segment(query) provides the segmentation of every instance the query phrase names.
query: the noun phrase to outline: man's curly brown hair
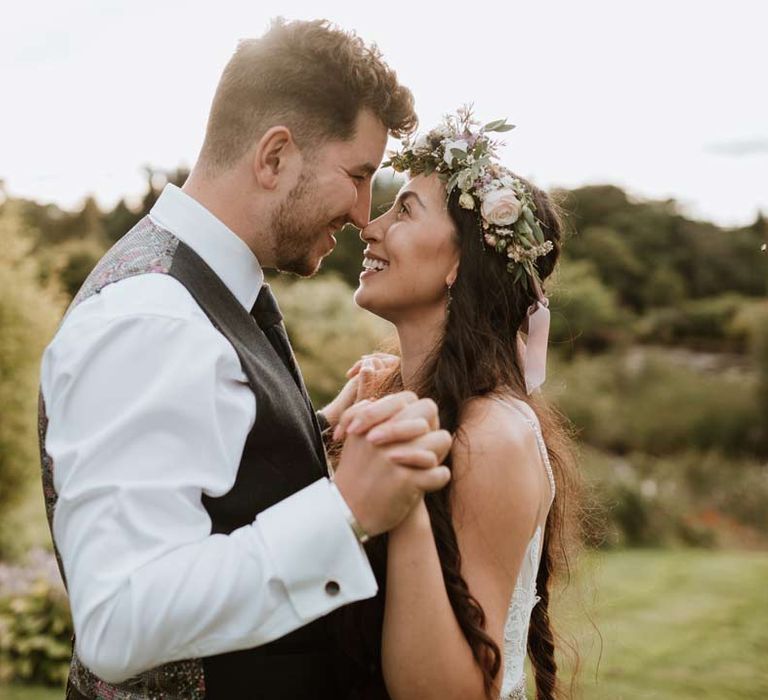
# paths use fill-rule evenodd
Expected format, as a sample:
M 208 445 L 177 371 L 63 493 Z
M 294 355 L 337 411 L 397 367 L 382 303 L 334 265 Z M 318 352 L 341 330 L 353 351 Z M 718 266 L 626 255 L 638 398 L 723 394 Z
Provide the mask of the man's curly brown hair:
M 354 33 L 331 25 L 327 20 L 288 21 L 278 18 L 261 38 L 242 40 L 224 70 L 212 103 L 201 159 L 210 171 L 219 172 L 233 166 L 268 128 L 279 124 L 289 127 L 300 149 L 311 148 L 331 139 L 347 140 L 353 137 L 357 116 L 362 109 L 371 110 L 395 138 L 412 132 L 418 125 L 411 91 L 398 83 L 395 71 L 386 64 L 375 44 L 368 45 Z

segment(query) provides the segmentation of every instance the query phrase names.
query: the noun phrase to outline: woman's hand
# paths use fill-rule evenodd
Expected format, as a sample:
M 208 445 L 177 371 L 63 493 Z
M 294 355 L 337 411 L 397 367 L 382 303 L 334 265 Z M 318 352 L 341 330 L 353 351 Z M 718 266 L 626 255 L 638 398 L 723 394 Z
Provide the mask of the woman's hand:
M 357 376 L 366 365 L 369 369 L 372 363 L 375 371 L 379 371 L 388 370 L 392 370 L 399 366 L 401 360 L 398 356 L 386 353 L 372 353 L 374 354 L 365 355 L 352 366 L 347 372 L 346 377 L 351 378 Z
M 384 353 L 375 353 L 369 355 L 365 355 L 350 368 L 347 373 L 348 381 L 334 400 L 321 410 L 331 427 L 335 427 L 338 423 L 341 416 L 347 408 L 362 400 L 371 398 L 382 377 L 398 366 L 401 358 Z

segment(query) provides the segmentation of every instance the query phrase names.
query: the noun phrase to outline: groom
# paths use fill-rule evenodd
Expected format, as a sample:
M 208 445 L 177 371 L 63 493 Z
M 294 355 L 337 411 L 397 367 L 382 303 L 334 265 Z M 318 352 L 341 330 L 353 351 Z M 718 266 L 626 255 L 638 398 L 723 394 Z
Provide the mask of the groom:
M 451 440 L 438 426 L 435 406 L 405 392 L 366 406 L 330 481 L 318 422 L 292 354 L 276 302 L 264 280 L 263 267 L 311 276 L 335 244 L 332 233 L 349 221 L 360 228 L 368 222 L 372 177 L 380 162 L 388 134 L 409 130 L 415 125 L 411 96 L 376 52 L 354 36 L 318 22 L 277 22 L 261 39 L 243 41 L 225 69 L 214 98 L 201 155 L 183 189 L 168 185 L 151 212 L 103 257 L 78 293 L 42 361 L 40 408 L 41 454 L 46 505 L 60 567 L 67 585 L 76 634 L 67 698 L 344 698 L 346 691 L 330 629 L 333 610 L 376 594 L 376 584 L 360 542 L 396 526 L 425 492 L 442 488 L 449 476 L 441 464 Z M 377 423 L 385 439 L 374 443 L 365 433 Z M 336 423 L 338 409 L 318 420 Z

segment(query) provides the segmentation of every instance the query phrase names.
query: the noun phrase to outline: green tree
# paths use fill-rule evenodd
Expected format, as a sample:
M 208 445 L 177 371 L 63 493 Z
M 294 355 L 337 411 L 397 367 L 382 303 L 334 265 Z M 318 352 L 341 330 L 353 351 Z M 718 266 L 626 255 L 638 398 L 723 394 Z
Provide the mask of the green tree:
M 627 195 L 621 188 L 611 185 L 593 185 L 566 191 L 564 206 L 577 231 L 590 225 L 595 226 L 609 224 L 615 215 L 628 209 L 630 205 Z
M 551 340 L 555 347 L 562 348 L 566 354 L 572 354 L 578 350 L 593 352 L 601 351 L 625 338 L 630 317 L 620 306 L 615 292 L 601 282 L 593 263 L 587 260 L 564 260 L 558 269 L 551 297 Z
M 70 298 L 74 297 L 103 254 L 103 248 L 87 243 L 70 246 L 69 251 L 64 257 L 58 273 L 59 280 L 63 289 Z
M 648 273 L 636 256 L 630 244 L 615 229 L 605 226 L 587 226 L 581 232 L 570 239 L 566 245 L 567 256 L 582 259 L 587 259 L 591 261 L 598 276 L 608 287 L 615 290 L 621 303 L 631 308 L 640 309 L 643 305 L 644 280 Z
M 676 304 L 687 297 L 687 287 L 681 275 L 673 269 L 671 265 L 663 264 L 654 269 L 650 274 L 646 283 L 643 288 L 643 303 L 645 307 L 662 307 Z
M 757 392 L 758 414 L 764 418 L 759 426 L 760 433 L 759 438 L 760 446 L 764 455 L 768 455 L 768 306 L 763 308 L 754 326 L 751 340 L 752 352 L 758 372 L 758 385 Z
M 114 243 L 129 231 L 141 218 L 141 214 L 128 206 L 125 199 L 121 199 L 113 209 L 104 216 L 104 227 L 106 238 L 110 243 Z
M 139 219 L 147 215 L 159 197 L 166 184 L 170 183 L 180 187 L 184 184 L 189 175 L 189 170 L 184 167 L 179 167 L 173 170 L 166 170 L 155 168 L 151 166 L 145 166 L 144 170 L 147 181 L 147 190 L 142 200 L 139 215 Z
M 14 548 L 16 534 L 7 521 L 9 510 L 25 496 L 28 482 L 39 479 L 39 462 L 36 416 L 40 358 L 44 347 L 52 336 L 63 309 L 63 300 L 55 288 L 41 286 L 36 265 L 30 254 L 32 242 L 25 233 L 22 219 L 4 207 L 0 222 L 0 353 L 0 518 L 0 554 L 6 554 Z
M 104 240 L 105 232 L 103 218 L 103 214 L 96 201 L 92 196 L 87 196 L 81 209 L 71 220 L 70 224 L 73 232 L 73 238 L 82 239 L 89 239 L 101 242 Z

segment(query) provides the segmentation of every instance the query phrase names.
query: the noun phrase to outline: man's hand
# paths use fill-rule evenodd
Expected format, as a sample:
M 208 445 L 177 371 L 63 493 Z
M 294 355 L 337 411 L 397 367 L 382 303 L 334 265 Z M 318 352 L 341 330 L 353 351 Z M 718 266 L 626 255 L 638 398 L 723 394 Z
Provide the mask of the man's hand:
M 425 492 L 439 490 L 450 480 L 450 472 L 442 463 L 451 448 L 452 438 L 448 431 L 440 430 L 436 405 L 430 399 L 420 400 L 411 392 L 400 392 L 374 402 L 362 401 L 345 412 L 339 426 L 347 436 L 335 477 L 336 484 L 363 529 L 370 535 L 375 535 L 393 528 L 405 518 Z M 364 433 L 374 425 L 377 432 Z

